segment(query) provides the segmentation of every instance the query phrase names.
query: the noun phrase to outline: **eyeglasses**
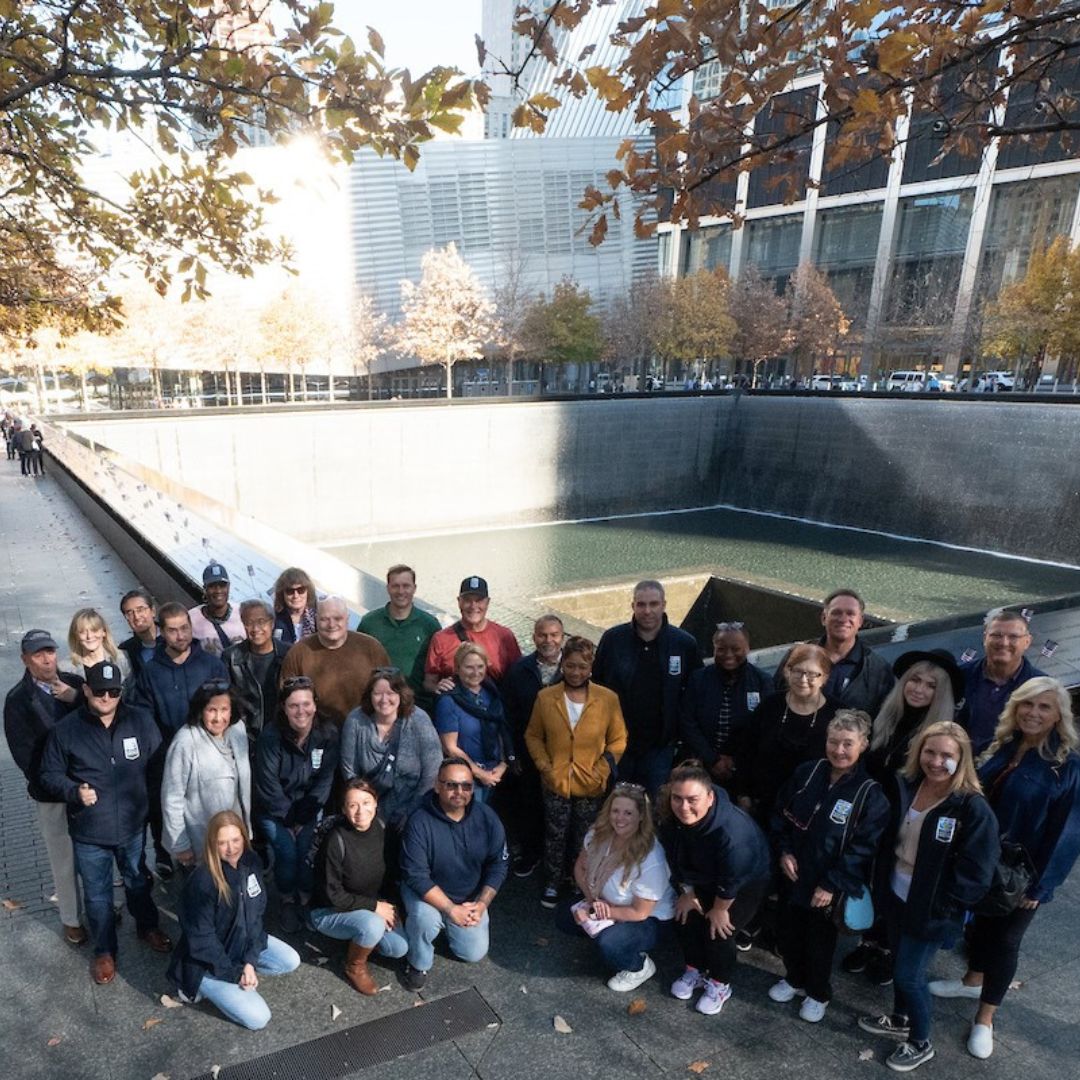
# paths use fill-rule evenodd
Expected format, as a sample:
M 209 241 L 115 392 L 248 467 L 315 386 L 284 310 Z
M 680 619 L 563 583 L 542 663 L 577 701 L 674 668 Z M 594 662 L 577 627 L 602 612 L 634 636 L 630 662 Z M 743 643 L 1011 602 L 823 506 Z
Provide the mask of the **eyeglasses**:
M 302 594 L 308 591 L 306 586 L 302 585 L 291 585 L 285 587 L 283 591 L 288 595 Z
M 1007 633 L 999 631 L 993 631 L 986 634 L 988 640 L 1000 642 L 1005 641 L 1010 644 L 1015 644 L 1030 636 L 1027 632 L 1023 633 Z
M 814 672 L 810 672 L 800 669 L 792 669 L 787 672 L 790 679 L 798 681 L 804 681 L 810 683 L 818 681 L 824 678 L 823 673 Z
M 226 681 L 217 679 L 204 682 L 199 689 L 212 693 L 217 694 L 227 693 L 230 688 L 230 684 Z
M 391 678 L 400 674 L 401 673 L 400 668 L 391 666 L 387 666 L 383 667 L 378 667 L 373 670 L 372 677 L 384 677 Z
M 716 632 L 739 631 L 743 630 L 745 626 L 744 622 L 738 621 L 727 621 L 716 623 Z
M 313 689 L 314 685 L 313 680 L 307 676 L 294 676 L 285 679 L 282 684 L 282 688 L 286 693 L 298 689 Z
M 242 624 L 246 627 L 259 628 L 264 628 L 272 625 L 272 620 L 265 618 L 260 619 L 249 619 Z
M 470 781 L 458 781 L 449 780 L 440 782 L 447 790 L 459 790 L 466 793 L 474 791 L 474 783 Z
M 91 693 L 98 698 L 120 699 L 122 692 L 120 689 L 109 688 L 104 690 L 96 691 L 92 690 Z
M 122 611 L 122 613 L 126 619 L 127 618 L 140 613 L 151 610 L 150 606 L 143 604 L 145 605 L 134 606 L 130 606 Z

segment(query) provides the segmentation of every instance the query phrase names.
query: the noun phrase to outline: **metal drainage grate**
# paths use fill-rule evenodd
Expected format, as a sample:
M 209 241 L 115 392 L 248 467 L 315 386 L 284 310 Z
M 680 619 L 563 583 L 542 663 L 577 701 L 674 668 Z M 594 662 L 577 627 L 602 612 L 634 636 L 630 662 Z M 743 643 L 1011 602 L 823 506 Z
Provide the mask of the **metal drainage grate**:
M 392 1060 L 500 1022 L 499 1018 L 475 988 L 471 989 L 369 1021 L 245 1062 L 221 1068 L 217 1080 L 334 1080 L 347 1074 Z M 212 1080 L 208 1072 L 196 1080 Z

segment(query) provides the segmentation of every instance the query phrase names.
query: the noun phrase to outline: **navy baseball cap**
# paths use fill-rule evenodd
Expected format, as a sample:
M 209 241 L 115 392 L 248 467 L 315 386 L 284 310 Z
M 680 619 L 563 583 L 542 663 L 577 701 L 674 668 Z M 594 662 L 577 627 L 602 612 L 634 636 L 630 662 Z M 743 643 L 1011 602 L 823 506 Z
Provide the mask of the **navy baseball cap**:
M 57 644 L 48 631 L 41 629 L 31 629 L 22 637 L 21 648 L 22 653 L 30 655 L 45 649 L 57 650 Z
M 204 569 L 202 577 L 204 587 L 210 584 L 219 583 L 229 583 L 230 579 L 226 570 L 220 563 L 211 563 Z
M 87 668 L 85 674 L 86 682 L 92 692 L 97 693 L 108 690 L 118 690 L 122 689 L 123 680 L 119 666 L 112 661 L 106 660 Z
M 475 595 L 485 599 L 489 597 L 488 584 L 484 578 L 477 576 L 470 576 L 462 580 L 459 590 L 459 596 L 470 595 Z

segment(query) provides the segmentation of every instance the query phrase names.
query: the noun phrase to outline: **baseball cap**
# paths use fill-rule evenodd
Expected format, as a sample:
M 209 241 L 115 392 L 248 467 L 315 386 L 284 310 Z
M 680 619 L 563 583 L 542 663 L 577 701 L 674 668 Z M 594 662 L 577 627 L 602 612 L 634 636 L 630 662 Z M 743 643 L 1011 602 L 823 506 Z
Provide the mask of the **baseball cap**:
M 21 651 L 25 654 L 33 654 L 44 649 L 57 649 L 57 644 L 48 631 L 41 629 L 30 629 L 23 637 L 21 643 Z
M 214 583 L 229 583 L 229 577 L 225 568 L 220 563 L 211 563 L 204 569 L 202 577 L 204 586 Z
M 92 692 L 97 693 L 107 690 L 121 690 L 123 682 L 119 666 L 111 661 L 107 660 L 88 667 L 85 673 L 86 682 Z
M 473 594 L 485 599 L 489 597 L 488 584 L 484 578 L 477 576 L 470 576 L 462 580 L 459 590 L 459 596 L 467 594 Z

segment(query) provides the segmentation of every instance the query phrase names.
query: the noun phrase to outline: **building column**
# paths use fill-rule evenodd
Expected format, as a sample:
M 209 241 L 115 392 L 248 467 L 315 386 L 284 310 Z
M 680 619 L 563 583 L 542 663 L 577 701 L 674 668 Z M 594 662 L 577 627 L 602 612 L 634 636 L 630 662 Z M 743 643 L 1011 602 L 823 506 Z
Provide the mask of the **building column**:
M 827 133 L 827 126 L 823 121 L 826 114 L 826 108 L 820 85 L 815 87 L 816 99 L 816 118 L 818 123 L 814 130 L 809 166 L 808 180 L 800 243 L 799 264 L 812 262 L 814 236 Z

